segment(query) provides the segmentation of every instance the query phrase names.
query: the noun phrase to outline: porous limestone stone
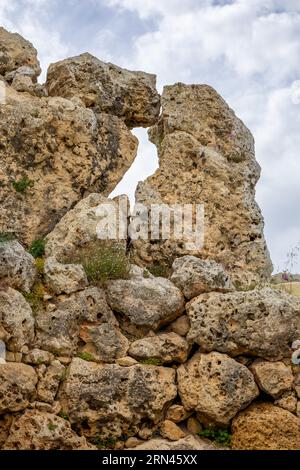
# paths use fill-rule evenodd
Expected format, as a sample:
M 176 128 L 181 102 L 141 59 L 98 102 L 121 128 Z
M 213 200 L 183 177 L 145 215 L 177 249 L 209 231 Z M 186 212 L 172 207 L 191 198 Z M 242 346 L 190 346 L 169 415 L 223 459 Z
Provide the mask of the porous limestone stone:
M 42 364 L 50 364 L 54 359 L 54 355 L 47 351 L 46 351 L 36 348 L 33 349 L 23 356 L 23 362 L 29 364 L 37 365 Z
M 48 70 L 46 86 L 50 96 L 59 96 L 70 99 L 79 98 L 87 107 L 91 108 L 96 112 L 112 114 L 124 120 L 129 127 L 148 127 L 157 121 L 160 108 L 160 97 L 156 90 L 156 76 L 151 74 L 126 70 L 110 63 L 104 63 L 87 52 L 78 56 L 66 59 L 50 65 Z
M 7 349 L 13 352 L 21 352 L 26 345 L 30 345 L 33 341 L 34 337 L 34 319 L 31 308 L 21 293 L 11 288 L 4 290 L 0 289 L 0 340 L 5 341 Z
M 185 339 L 175 333 L 164 333 L 157 335 L 143 338 L 132 343 L 129 349 L 128 353 L 136 359 L 138 360 L 145 359 L 155 359 L 163 363 L 177 362 L 182 363 L 187 360 L 189 350 L 189 346 Z
M 79 351 L 79 344 L 81 341 L 80 352 L 90 354 L 96 360 L 107 362 L 113 362 L 116 358 L 126 356 L 129 345 L 128 340 L 123 336 L 119 330 L 118 323 L 113 314 L 106 301 L 104 291 L 95 287 L 90 287 L 69 296 L 61 296 L 56 299 L 55 304 L 48 304 L 48 308 L 42 310 L 37 313 L 36 319 L 37 333 L 37 345 L 48 351 L 62 355 L 69 355 Z
M 260 175 L 260 168 L 255 159 L 254 140 L 250 132 L 213 88 L 206 85 L 186 85 L 178 83 L 174 85 L 164 87 L 162 98 L 162 111 L 158 123 L 149 131 L 150 139 L 157 146 L 159 159 L 159 169 L 145 181 L 138 185 L 136 193 L 136 201 L 148 207 L 152 204 L 191 204 L 195 210 L 197 205 L 202 204 L 204 208 L 204 245 L 192 248 L 186 244 L 191 242 L 190 236 L 155 240 L 133 240 L 133 252 L 136 258 L 146 265 L 154 262 L 171 264 L 174 259 L 184 255 L 193 255 L 206 259 L 212 259 L 221 264 L 230 275 L 233 281 L 242 285 L 250 285 L 271 277 L 272 266 L 263 234 L 263 219 L 258 206 L 255 201 L 255 186 Z M 200 225 L 198 232 L 203 231 Z
M 291 357 L 291 346 L 293 341 L 300 338 L 300 302 L 298 298 L 269 288 L 258 290 L 233 292 L 225 294 L 217 293 L 203 294 L 189 302 L 186 307 L 191 323 L 191 328 L 187 337 L 188 341 L 198 343 L 202 351 L 217 351 L 226 353 L 233 356 L 244 355 L 256 356 L 272 360 L 279 360 L 285 357 Z
M 258 359 L 251 366 L 251 370 L 254 375 L 256 382 L 262 390 L 266 393 L 270 395 L 275 399 L 280 397 L 283 393 L 291 390 L 293 385 L 294 379 L 291 369 L 287 367 L 284 363 L 279 361 L 275 362 L 271 362 Z
M 117 438 L 128 433 L 134 434 L 139 430 L 139 426 L 146 420 L 155 424 L 162 420 L 162 410 L 178 395 L 175 383 L 175 371 L 169 368 L 138 364 L 131 367 L 122 367 L 116 364 L 98 364 L 75 358 L 71 364 L 67 379 L 64 383 L 63 399 L 66 406 L 71 423 L 82 429 L 84 435 L 97 435 L 104 439 L 108 437 L 113 437 Z
M 126 280 L 122 280 L 108 281 L 106 290 L 108 303 L 113 310 L 126 316 L 132 324 L 155 330 L 177 318 L 184 311 L 184 298 L 180 290 L 171 282 L 167 279 L 159 277 L 157 278 L 138 278 Z
M 110 194 L 134 161 L 137 150 L 137 140 L 122 121 L 115 116 L 104 114 L 97 114 L 81 105 L 59 97 L 35 97 L 25 93 L 19 93 L 7 86 L 6 91 L 6 104 L 0 106 L 0 154 L 1 162 L 0 177 L 1 181 L 0 204 L 0 232 L 13 232 L 22 243 L 29 245 L 33 240 L 38 239 L 50 232 L 64 215 L 88 192 L 98 192 L 106 196 Z
M 176 423 L 181 422 L 185 420 L 190 416 L 191 412 L 188 411 L 181 405 L 174 404 L 169 407 L 166 414 L 166 419 L 170 420 Z
M 178 377 L 178 391 L 185 409 L 195 411 L 198 415 L 210 420 L 218 425 L 225 426 L 229 425 L 232 418 L 241 410 L 247 407 L 259 394 L 259 390 L 255 383 L 252 373 L 244 366 L 238 363 L 227 355 L 214 352 L 207 354 L 196 353 L 186 364 L 180 366 L 177 371 Z
M 5 364 L 0 364 L 0 414 L 8 412 L 15 412 L 23 410 L 28 407 L 30 402 L 35 398 L 36 392 L 37 376 L 33 368 L 28 365 L 17 363 L 9 363 Z
M 186 433 L 176 424 L 172 421 L 168 420 L 166 420 L 161 423 L 160 429 L 160 433 L 162 437 L 168 439 L 172 441 L 177 441 L 185 437 Z
M 238 450 L 300 450 L 300 420 L 293 414 L 279 407 L 275 406 L 270 403 L 254 403 L 249 408 L 237 415 L 232 422 L 232 448 Z
M 285 392 L 281 397 L 274 401 L 274 404 L 292 413 L 297 413 L 297 399 L 294 392 L 290 391 L 289 392 Z
M 134 450 L 157 450 L 161 451 L 163 450 L 174 451 L 172 450 L 179 451 L 206 450 L 218 450 L 213 444 L 210 444 L 206 441 L 197 437 L 189 435 L 179 440 L 173 442 L 166 439 L 162 439 L 156 438 L 148 441 L 135 447 Z
M 190 299 L 203 293 L 215 291 L 220 292 L 228 292 L 234 289 L 229 276 L 221 265 L 212 260 L 205 260 L 192 256 L 187 255 L 175 260 L 172 266 L 173 272 L 170 280 L 179 288 L 182 290 L 186 298 Z
M 55 257 L 51 257 L 46 259 L 44 267 L 45 279 L 47 285 L 54 294 L 60 294 L 64 293 L 69 294 L 85 288 L 88 283 L 86 275 L 84 270 L 82 266 L 78 264 L 63 264 L 58 262 Z
M 0 242 L 0 284 L 3 282 L 11 287 L 22 291 L 29 292 L 34 284 L 36 276 L 36 267 L 34 258 L 28 253 L 25 250 L 17 241 L 9 241 L 5 242 Z
M 72 430 L 69 422 L 64 419 L 52 414 L 35 410 L 26 410 L 24 414 L 19 417 L 15 417 L 12 424 L 9 435 L 3 447 L 4 450 L 96 450 L 96 448 L 87 442 L 84 437 L 80 437 Z
M 182 315 L 173 322 L 170 324 L 169 328 L 175 333 L 181 336 L 186 336 L 190 328 L 190 321 L 187 315 Z
M 65 372 L 65 368 L 58 360 L 54 360 L 47 369 L 44 375 L 39 381 L 37 388 L 37 396 L 38 400 L 51 404 L 53 404 L 58 391 L 59 386 L 62 381 Z
M 37 52 L 31 43 L 18 34 L 9 32 L 0 26 L 0 74 L 6 81 L 11 81 L 14 76 L 14 73 L 20 69 L 26 67 L 30 76 L 35 83 L 41 72 L 40 64 L 37 58 Z

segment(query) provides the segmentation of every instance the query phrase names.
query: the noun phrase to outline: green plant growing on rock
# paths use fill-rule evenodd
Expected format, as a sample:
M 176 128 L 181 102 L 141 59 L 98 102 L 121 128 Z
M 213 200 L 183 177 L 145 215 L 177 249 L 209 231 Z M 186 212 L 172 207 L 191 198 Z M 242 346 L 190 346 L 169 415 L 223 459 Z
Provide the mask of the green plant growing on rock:
M 51 431 L 54 431 L 58 426 L 50 422 L 48 425 L 48 429 Z
M 58 414 L 58 416 L 62 418 L 67 421 L 69 421 L 69 417 L 68 414 L 67 414 L 63 411 L 61 410 Z
M 169 266 L 165 263 L 154 263 L 148 266 L 147 265 L 147 269 L 153 276 L 158 277 L 170 278 L 171 270 Z
M 39 282 L 35 284 L 30 292 L 23 292 L 24 297 L 30 305 L 34 314 L 42 307 L 44 301 L 44 297 L 46 293 L 46 291 L 44 285 L 40 282 Z
M 153 358 L 145 358 L 147 359 L 142 359 L 139 361 L 141 364 L 150 365 L 159 366 L 163 365 L 163 362 L 161 360 Z
M 208 428 L 199 432 L 198 434 L 200 437 L 204 437 L 209 439 L 219 444 L 228 447 L 232 446 L 231 445 L 231 439 L 232 437 L 229 431 L 225 429 L 212 428 Z
M 26 175 L 19 180 L 16 180 L 12 182 L 12 184 L 16 192 L 21 193 L 25 193 L 29 188 L 33 187 L 34 183 L 32 180 L 30 180 Z
M 101 436 L 95 436 L 91 438 L 90 439 L 90 443 L 96 446 L 99 450 L 108 449 L 114 449 L 115 445 L 116 445 L 117 439 L 116 439 L 112 437 L 105 439 L 104 440 L 99 437 Z
M 45 255 L 45 250 L 46 240 L 42 238 L 41 239 L 37 239 L 33 241 L 29 249 L 29 253 L 36 259 L 41 258 Z
M 130 269 L 130 263 L 122 247 L 117 244 L 111 244 L 98 240 L 88 244 L 80 249 L 77 253 L 68 257 L 64 262 L 81 264 L 83 267 L 90 283 L 95 285 L 102 284 L 109 280 L 122 279 L 126 279 L 129 277 Z
M 78 357 L 83 360 L 91 362 L 95 361 L 95 359 L 92 354 L 91 354 L 87 352 L 79 352 L 78 354 L 77 352 L 77 357 Z

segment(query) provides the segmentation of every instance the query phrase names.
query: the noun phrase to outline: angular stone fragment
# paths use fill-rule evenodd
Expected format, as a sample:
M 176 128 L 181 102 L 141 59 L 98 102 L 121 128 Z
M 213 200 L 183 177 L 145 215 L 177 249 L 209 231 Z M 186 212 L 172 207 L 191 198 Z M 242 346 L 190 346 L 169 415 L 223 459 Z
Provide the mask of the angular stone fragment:
M 14 76 L 14 73 L 21 68 L 25 67 L 30 70 L 30 75 L 33 81 L 36 81 L 41 72 L 40 64 L 37 58 L 37 52 L 31 43 L 18 34 L 16 33 L 11 33 L 0 26 L 0 76 L 2 75 L 5 80 L 11 81 Z
M 269 403 L 252 404 L 248 409 L 238 414 L 232 424 L 232 445 L 233 449 L 242 450 L 300 450 L 300 420 L 296 416 L 285 410 Z
M 170 324 L 169 328 L 175 333 L 181 336 L 186 336 L 189 331 L 190 327 L 190 321 L 187 315 L 182 315 L 173 322 Z
M 44 268 L 45 274 L 45 279 L 48 286 L 52 292 L 56 294 L 60 294 L 64 293 L 69 294 L 85 288 L 88 283 L 85 272 L 82 266 L 75 264 L 63 264 L 58 262 L 54 257 L 51 257 L 46 260 Z
M 132 324 L 153 329 L 157 329 L 161 326 L 170 322 L 179 316 L 184 311 L 184 299 L 182 294 L 178 288 L 168 280 L 164 278 L 138 278 L 130 280 L 122 280 L 110 281 L 107 286 L 107 296 L 108 302 L 112 309 L 126 316 Z
M 175 398 L 177 391 L 175 384 L 175 371 L 169 368 L 141 365 L 135 365 L 131 367 L 122 367 L 116 364 L 108 365 L 87 362 L 75 357 L 71 364 L 63 395 L 71 422 L 83 431 L 85 435 L 96 435 L 103 439 L 110 437 L 116 438 L 129 433 L 135 434 L 138 430 L 141 423 L 147 420 L 157 424 L 162 418 L 162 410 Z
M 185 339 L 175 333 L 166 333 L 155 336 L 147 337 L 136 341 L 132 343 L 129 350 L 129 354 L 138 360 L 145 359 L 154 359 L 158 360 L 162 363 L 178 362 L 182 363 L 186 361 L 188 356 L 189 346 Z
M 0 283 L 3 282 L 12 287 L 26 292 L 30 291 L 34 283 L 36 275 L 36 268 L 34 258 L 28 253 L 25 250 L 17 241 L 9 241 L 5 242 L 0 242 Z
M 0 414 L 8 412 L 16 412 L 27 408 L 29 404 L 35 397 L 36 392 L 37 376 L 33 368 L 25 364 L 11 363 L 6 364 L 0 364 Z
M 160 427 L 160 433 L 162 437 L 168 439 L 172 441 L 177 441 L 183 438 L 187 435 L 186 434 L 178 425 L 173 422 L 169 420 L 164 420 Z
M 282 362 L 270 362 L 262 360 L 257 360 L 251 365 L 251 370 L 254 375 L 256 381 L 260 388 L 266 393 L 270 395 L 275 399 L 280 397 L 283 393 L 288 391 L 292 389 L 294 378 L 290 368 L 289 368 Z
M 3 448 L 5 450 L 92 450 L 96 448 L 87 442 L 84 437 L 80 437 L 72 430 L 69 422 L 64 419 L 52 414 L 47 413 L 34 410 L 26 410 L 24 414 L 14 419 L 9 435 Z
M 134 254 L 145 264 L 150 264 L 155 261 L 170 264 L 175 258 L 185 255 L 194 255 L 205 259 L 210 258 L 221 264 L 229 273 L 233 281 L 246 286 L 264 279 L 268 279 L 272 271 L 272 267 L 263 234 L 263 218 L 255 200 L 255 186 L 260 174 L 260 168 L 255 159 L 254 140 L 250 132 L 238 118 L 216 91 L 206 85 L 186 85 L 178 83 L 164 88 L 162 99 L 162 113 L 158 122 L 150 131 L 150 139 L 158 147 L 159 161 L 159 169 L 144 182 L 140 183 L 136 192 L 136 201 L 149 207 L 150 204 L 192 204 L 196 211 L 196 204 L 203 204 L 205 214 L 204 229 L 204 246 L 191 251 L 187 244 L 191 241 L 188 236 L 178 239 L 170 238 L 166 240 L 133 240 Z
M 3 290 L 0 289 L 0 340 L 4 341 L 8 350 L 15 352 L 21 352 L 24 346 L 31 344 L 34 338 L 34 320 L 31 308 L 21 293 L 10 288 Z
M 49 65 L 46 85 L 50 96 L 59 96 L 70 99 L 75 97 L 80 99 L 86 107 L 90 107 L 96 112 L 102 112 L 112 114 L 121 118 L 130 127 L 142 126 L 147 127 L 155 123 L 158 117 L 160 108 L 160 98 L 156 90 L 156 76 L 142 72 L 132 72 L 109 63 L 103 62 L 90 54 L 86 53 Z
M 191 412 L 188 412 L 182 405 L 178 405 L 174 404 L 176 405 L 171 405 L 168 409 L 166 415 L 166 419 L 170 420 L 176 423 L 180 422 L 185 420 L 190 416 Z
M 190 435 L 186 437 L 174 442 L 170 441 L 166 439 L 160 439 L 156 438 L 148 441 L 135 447 L 134 450 L 167 450 L 171 451 L 175 450 L 178 451 L 182 451 L 189 450 L 187 451 L 198 450 L 218 450 L 214 445 L 210 444 L 206 441 L 194 436 Z
M 190 299 L 206 292 L 216 291 L 219 292 L 226 292 L 233 290 L 233 286 L 229 277 L 229 276 L 221 265 L 212 260 L 205 260 L 192 256 L 184 256 L 175 260 L 172 266 L 173 272 L 171 280 L 176 286 L 182 290 L 186 298 Z
M 188 363 L 181 365 L 178 369 L 178 386 L 179 394 L 185 409 L 196 411 L 201 418 L 201 416 L 221 426 L 228 426 L 232 418 L 241 410 L 245 408 L 259 395 L 259 391 L 255 383 L 254 378 L 250 371 L 244 366 L 238 363 L 226 355 L 214 352 L 207 354 L 196 353 Z
M 191 328 L 187 337 L 189 341 L 198 343 L 203 351 L 220 351 L 234 356 L 243 355 L 257 356 L 271 360 L 279 360 L 285 357 L 291 357 L 291 346 L 293 341 L 300 338 L 300 302 L 298 298 L 289 295 L 269 288 L 258 290 L 222 294 L 218 293 L 204 294 L 194 299 L 187 304 L 187 312 L 191 322 Z
M 38 400 L 51 404 L 54 402 L 60 384 L 64 376 L 65 368 L 58 360 L 54 360 L 47 369 L 43 377 L 39 381 L 37 388 L 37 396 Z
M 24 93 L 18 93 L 7 86 L 6 93 L 6 104 L 0 107 L 0 156 L 2 165 L 0 171 L 1 186 L 0 195 L 0 232 L 14 232 L 20 241 L 28 245 L 34 240 L 42 237 L 53 229 L 58 221 L 80 200 L 86 192 L 99 192 L 104 195 L 109 195 L 132 164 L 137 152 L 137 140 L 122 121 L 116 117 L 106 114 L 94 114 L 93 111 L 78 104 L 62 98 L 37 98 Z
M 27 354 L 23 356 L 23 361 L 24 363 L 37 365 L 45 363 L 46 364 L 50 364 L 51 361 L 54 360 L 54 355 L 47 351 L 44 351 L 40 349 L 36 348 L 35 348 Z

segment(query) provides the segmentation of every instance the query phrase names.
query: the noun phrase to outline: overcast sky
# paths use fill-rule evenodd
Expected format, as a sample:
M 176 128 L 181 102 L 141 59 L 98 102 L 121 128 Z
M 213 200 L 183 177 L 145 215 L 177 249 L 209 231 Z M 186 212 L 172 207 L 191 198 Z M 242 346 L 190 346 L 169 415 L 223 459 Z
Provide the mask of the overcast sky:
M 266 223 L 266 236 L 276 271 L 284 268 L 287 253 L 300 243 L 300 131 L 300 0 L 88 0 L 0 0 L 0 24 L 11 31 L 17 31 L 31 41 L 38 50 L 44 79 L 48 63 L 87 51 L 105 61 L 109 61 L 130 69 L 138 69 L 157 74 L 159 92 L 164 85 L 177 82 L 210 84 L 223 96 L 254 134 L 256 141 L 257 158 L 262 167 L 262 176 L 257 189 L 257 199 L 262 209 Z M 138 158 L 116 191 L 133 194 L 138 180 L 142 180 L 154 171 L 157 165 L 156 148 L 147 141 L 146 130 L 136 130 L 140 143 Z M 300 272 L 300 259 L 293 270 Z

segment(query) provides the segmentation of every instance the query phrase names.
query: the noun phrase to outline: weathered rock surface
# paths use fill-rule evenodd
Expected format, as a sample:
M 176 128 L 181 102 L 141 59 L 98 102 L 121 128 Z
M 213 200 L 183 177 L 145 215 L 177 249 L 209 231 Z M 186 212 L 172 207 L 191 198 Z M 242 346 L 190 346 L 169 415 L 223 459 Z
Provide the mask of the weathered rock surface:
M 84 437 L 80 437 L 72 430 L 69 422 L 55 415 L 43 412 L 32 410 L 28 410 L 20 417 L 14 419 L 9 435 L 3 447 L 4 450 L 91 450 L 96 448 L 89 444 Z
M 176 240 L 172 239 L 147 242 L 139 240 L 133 242 L 136 255 L 146 264 L 156 260 L 168 263 L 178 256 L 195 254 L 200 257 L 213 259 L 225 267 L 234 281 L 243 284 L 250 284 L 267 278 L 271 275 L 272 267 L 263 234 L 263 219 L 254 198 L 255 194 L 255 186 L 260 174 L 260 169 L 255 159 L 253 138 L 250 132 L 237 117 L 215 90 L 205 85 L 186 85 L 179 83 L 172 86 L 165 86 L 162 97 L 162 113 L 158 123 L 150 131 L 151 141 L 157 145 L 160 165 L 156 173 L 138 186 L 136 193 L 137 202 L 148 205 L 152 203 L 179 204 L 203 204 L 205 212 L 205 234 L 204 246 L 192 253 L 184 246 L 188 239 Z
M 190 299 L 206 292 L 216 291 L 219 292 L 227 292 L 234 289 L 229 276 L 221 265 L 212 260 L 205 260 L 192 256 L 184 256 L 175 260 L 172 266 L 173 272 L 170 280 L 179 288 L 182 290 L 186 298 Z
M 88 283 L 85 272 L 83 267 L 77 264 L 63 264 L 58 262 L 54 257 L 51 257 L 46 259 L 44 267 L 45 277 L 46 282 L 51 291 L 56 294 L 60 294 L 64 293 L 69 294 L 85 288 Z
M 48 257 L 55 257 L 60 261 L 71 255 L 82 246 L 97 239 L 97 235 L 104 233 L 99 228 L 101 224 L 107 215 L 106 210 L 99 210 L 103 204 L 109 212 L 114 213 L 119 217 L 119 209 L 118 200 L 107 199 L 96 193 L 92 193 L 81 201 L 61 219 L 52 232 L 47 237 L 47 241 L 45 250 Z M 124 216 L 127 209 L 127 198 L 125 195 L 124 200 Z M 126 244 L 125 240 L 120 240 L 120 247 L 122 243 L 125 249 Z M 123 214 L 122 206 L 120 207 L 121 217 Z
M 103 439 L 107 437 L 119 437 L 131 431 L 136 431 L 143 420 L 148 420 L 156 424 L 161 418 L 162 410 L 174 399 L 177 393 L 175 382 L 175 371 L 169 368 L 141 365 L 137 365 L 130 367 L 122 367 L 115 364 L 106 365 L 89 362 L 77 358 L 72 361 L 67 379 L 65 383 L 64 397 L 71 423 L 76 424 L 87 435 L 100 435 Z
M 190 435 L 182 439 L 173 442 L 166 439 L 152 439 L 146 442 L 135 447 L 134 450 L 180 450 L 178 451 L 185 450 L 218 450 L 214 445 L 210 444 L 206 441 L 201 439 Z
M 137 140 L 121 120 L 114 116 L 103 114 L 94 115 L 93 111 L 63 98 L 37 98 L 23 93 L 19 93 L 7 87 L 7 103 L 0 108 L 1 179 L 2 183 L 0 197 L 1 213 L 0 232 L 14 232 L 21 241 L 28 243 L 50 232 L 63 215 L 81 199 L 85 191 L 98 191 L 107 196 L 112 191 L 128 169 L 136 156 Z
M 182 405 L 178 405 L 174 404 L 169 407 L 166 414 L 166 419 L 170 420 L 176 423 L 180 422 L 185 420 L 190 416 L 191 412 L 188 412 Z
M 65 368 L 58 360 L 54 360 L 50 365 L 43 376 L 39 381 L 37 389 L 37 396 L 38 400 L 51 404 L 54 402 L 60 384 L 64 376 Z
M 34 258 L 28 253 L 25 250 L 17 241 L 9 241 L 5 242 L 0 242 L 0 283 L 3 282 L 11 287 L 27 292 L 30 291 L 34 283 L 36 275 L 36 268 Z
M 186 336 L 190 328 L 190 321 L 187 315 L 182 315 L 169 325 L 170 330 L 177 334 L 181 336 Z
M 129 127 L 143 126 L 148 127 L 156 122 L 160 108 L 160 98 L 156 90 L 156 76 L 142 72 L 134 72 L 123 69 L 112 64 L 103 62 L 90 54 L 86 53 L 49 65 L 46 85 L 50 96 L 59 96 L 70 99 L 78 98 L 88 107 L 92 108 L 97 113 L 102 112 L 115 115 L 124 120 Z
M 252 404 L 248 409 L 242 412 L 233 420 L 232 427 L 232 445 L 233 449 L 242 450 L 300 450 L 300 420 L 295 416 L 289 412 L 273 405 L 269 403 Z
M 37 58 L 37 52 L 31 43 L 18 34 L 16 33 L 11 33 L 0 26 L 0 74 L 5 80 L 10 81 L 13 79 L 15 72 L 24 67 L 30 70 L 28 72 L 35 82 L 37 78 L 40 75 L 41 71 L 39 62 Z
M 107 296 L 108 302 L 113 310 L 126 316 L 132 324 L 153 329 L 157 329 L 161 326 L 166 324 L 177 318 L 184 311 L 184 299 L 182 293 L 173 283 L 166 279 L 160 278 L 138 278 L 130 280 L 118 280 L 109 282 L 107 288 Z
M 181 365 L 178 369 L 178 390 L 183 404 L 186 409 L 196 411 L 199 417 L 203 417 L 221 426 L 227 426 L 235 415 L 241 410 L 247 407 L 258 395 L 259 391 L 255 383 L 254 378 L 250 371 L 245 367 L 226 355 L 214 352 L 207 354 L 196 353 L 188 363 Z
M 300 337 L 300 303 L 297 298 L 270 288 L 245 292 L 236 292 L 225 294 L 214 293 L 202 295 L 194 299 L 187 304 L 187 312 L 191 322 L 191 328 L 188 334 L 188 340 L 199 344 L 201 349 L 205 351 L 219 351 L 235 356 L 243 354 L 260 357 L 272 360 L 277 360 L 291 355 L 290 347 L 293 341 Z
M 176 424 L 172 421 L 170 420 L 166 420 L 164 421 L 163 421 L 160 427 L 160 433 L 162 437 L 168 439 L 172 441 L 177 441 L 185 437 L 186 433 Z
M 34 338 L 34 320 L 31 308 L 21 293 L 11 288 L 7 288 L 6 290 L 0 290 L 0 340 L 5 342 L 8 350 L 15 352 L 20 352 L 24 346 L 31 344 Z
M 103 290 L 91 287 L 69 296 L 61 296 L 56 299 L 55 303 L 49 303 L 47 308 L 38 312 L 36 319 L 37 329 L 37 344 L 44 349 L 57 354 L 65 355 L 74 354 L 78 349 L 80 339 L 84 345 L 79 350 L 91 354 L 95 360 L 100 360 L 110 362 L 119 357 L 125 356 L 129 345 L 127 339 L 119 332 L 118 323 L 108 305 Z
M 188 356 L 189 346 L 185 339 L 175 333 L 167 333 L 148 337 L 136 341 L 132 343 L 129 350 L 129 354 L 138 360 L 145 359 L 154 359 L 158 360 L 162 363 L 178 362 L 182 363 L 186 361 Z
M 7 364 L 0 364 L 0 385 L 1 389 L 0 398 L 0 414 L 8 412 L 16 412 L 27 408 L 29 404 L 35 397 L 36 392 L 37 376 L 33 368 L 25 364 L 9 363 Z
M 270 362 L 262 360 L 256 360 L 251 367 L 251 371 L 253 372 L 256 382 L 263 391 L 271 396 L 276 399 L 283 395 L 283 393 L 288 391 L 292 389 L 294 378 L 290 368 L 289 368 L 282 362 Z

